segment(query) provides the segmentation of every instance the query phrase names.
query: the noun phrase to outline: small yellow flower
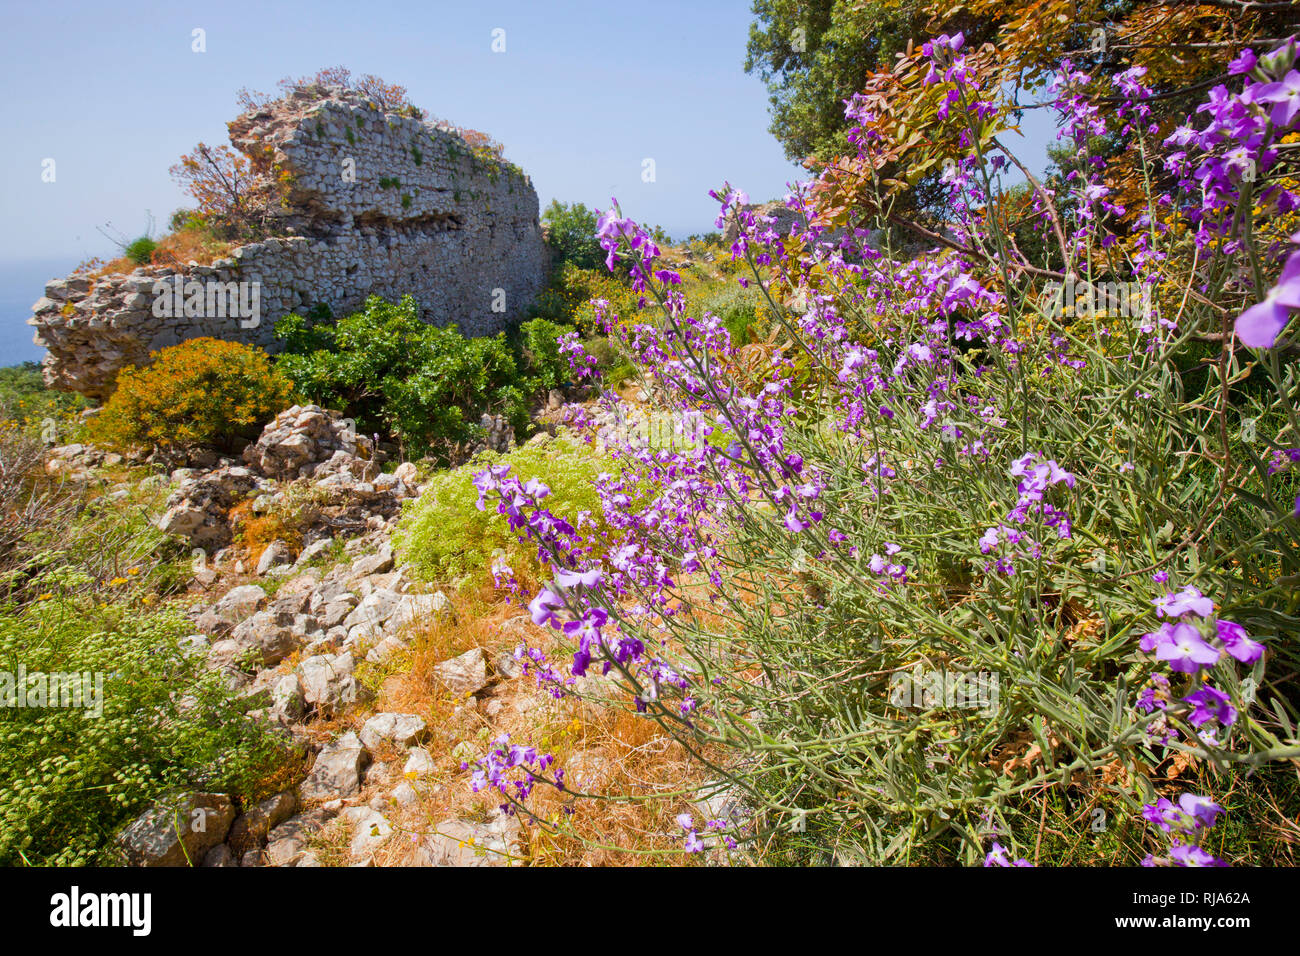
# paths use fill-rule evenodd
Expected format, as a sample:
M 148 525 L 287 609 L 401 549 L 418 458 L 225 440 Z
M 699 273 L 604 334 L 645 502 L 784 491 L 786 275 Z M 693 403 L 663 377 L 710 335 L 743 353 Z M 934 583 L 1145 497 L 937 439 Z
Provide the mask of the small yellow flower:
M 52 599 L 53 595 L 50 593 L 45 593 L 38 596 L 37 599 L 39 601 L 44 601 Z
M 109 585 L 114 587 L 123 585 L 127 583 L 127 579 L 122 577 L 117 577 L 110 580 Z
M 134 576 L 138 575 L 140 572 L 140 567 L 133 567 L 128 569 L 126 573 L 129 575 Z

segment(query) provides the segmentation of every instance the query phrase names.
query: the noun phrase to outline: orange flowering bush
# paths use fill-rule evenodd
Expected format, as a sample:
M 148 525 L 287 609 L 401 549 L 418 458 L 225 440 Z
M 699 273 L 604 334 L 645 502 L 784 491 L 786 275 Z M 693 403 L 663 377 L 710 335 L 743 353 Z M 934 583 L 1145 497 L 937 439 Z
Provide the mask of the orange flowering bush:
M 148 366 L 124 368 L 117 377 L 116 390 L 90 428 L 95 439 L 113 445 L 227 445 L 258 427 L 292 403 L 293 384 L 275 368 L 262 350 L 242 344 L 205 337 L 192 339 L 153 353 Z

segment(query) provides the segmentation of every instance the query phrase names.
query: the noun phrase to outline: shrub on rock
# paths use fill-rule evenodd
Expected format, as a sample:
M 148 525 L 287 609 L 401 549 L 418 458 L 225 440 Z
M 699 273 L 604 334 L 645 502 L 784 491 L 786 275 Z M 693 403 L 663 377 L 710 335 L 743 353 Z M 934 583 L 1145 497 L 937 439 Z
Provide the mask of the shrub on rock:
M 292 403 L 293 383 L 276 369 L 259 348 L 202 336 L 152 353 L 150 366 L 124 368 L 117 377 L 116 390 L 92 425 L 92 437 L 109 444 L 169 446 L 204 445 L 225 446 L 251 434 L 271 417 Z

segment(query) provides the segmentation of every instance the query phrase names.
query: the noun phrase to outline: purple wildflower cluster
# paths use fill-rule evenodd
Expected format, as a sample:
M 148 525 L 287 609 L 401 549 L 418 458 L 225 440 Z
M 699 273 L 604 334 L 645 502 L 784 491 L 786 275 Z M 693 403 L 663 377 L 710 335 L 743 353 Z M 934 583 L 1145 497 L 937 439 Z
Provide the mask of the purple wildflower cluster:
M 1031 867 L 1034 866 L 1023 857 L 1011 860 L 1007 851 L 999 842 L 994 841 L 990 850 L 985 857 L 983 867 Z
M 566 358 L 575 381 L 581 381 L 593 377 L 597 371 L 597 360 L 586 352 L 575 330 L 564 334 L 557 338 L 558 352 Z
M 683 813 L 676 816 L 676 821 L 685 833 L 684 849 L 691 853 L 699 853 L 707 849 L 707 845 L 701 838 L 693 817 L 688 813 Z M 715 832 L 719 833 L 723 842 L 728 849 L 735 849 L 738 845 L 736 840 L 728 833 L 724 832 L 729 826 L 728 821 L 722 819 L 706 820 L 704 825 L 706 832 Z
M 1176 805 L 1166 798 L 1160 798 L 1153 804 L 1144 805 L 1142 813 L 1144 818 L 1170 840 L 1168 855 L 1159 857 L 1150 854 L 1141 862 L 1144 867 L 1164 866 L 1187 867 L 1226 866 L 1225 862 L 1215 857 L 1200 846 L 1206 832 L 1214 826 L 1224 808 L 1207 797 L 1186 793 L 1180 796 Z
M 1175 150 L 1165 157 L 1166 169 L 1180 178 L 1183 216 L 1195 227 L 1197 247 L 1216 247 L 1225 254 L 1240 251 L 1244 241 L 1238 234 L 1238 207 L 1245 201 L 1279 218 L 1300 208 L 1300 198 L 1288 183 L 1270 175 L 1278 161 L 1281 139 L 1300 124 L 1300 73 L 1295 69 L 1297 49 L 1294 37 L 1262 58 L 1247 49 L 1231 64 L 1230 73 L 1244 78 L 1240 91 L 1233 91 L 1225 85 L 1216 86 L 1198 112 L 1208 114 L 1208 123 L 1198 130 L 1190 119 L 1164 141 Z M 1289 255 L 1279 281 L 1261 301 L 1242 312 L 1234 324 L 1242 343 L 1254 348 L 1271 349 L 1287 323 L 1291 310 L 1300 308 L 1300 251 Z M 1280 255 L 1281 245 L 1264 251 L 1266 255 Z M 1174 199 L 1166 193 L 1161 203 L 1174 204 Z M 1251 279 L 1246 275 L 1241 282 L 1247 287 Z M 1290 240 L 1300 244 L 1300 234 Z
M 1055 460 L 1044 458 L 1041 453 L 1031 452 L 1012 463 L 1009 473 L 1019 479 L 1017 505 L 1007 514 L 1003 523 L 987 529 L 979 541 L 980 551 L 986 555 L 1003 548 L 995 564 L 985 568 L 1008 576 L 1016 573 L 1016 560 L 1039 560 L 1043 555 L 1043 545 L 1025 529 L 1031 525 L 1053 529 L 1059 539 L 1071 538 L 1071 521 L 1068 513 L 1044 501 L 1049 486 L 1062 483 L 1068 488 L 1075 488 L 1076 477 L 1062 468 Z
M 724 597 L 729 541 L 754 525 L 801 556 L 809 574 L 847 572 L 890 596 L 934 573 L 908 527 L 863 534 L 835 500 L 845 487 L 883 510 L 925 472 L 966 467 L 987 475 L 990 461 L 1010 461 L 1017 502 L 978 539 L 986 576 L 1013 577 L 1025 563 L 1049 561 L 1054 541 L 1072 540 L 1072 516 L 1061 504 L 1069 491 L 1097 480 L 1078 465 L 1079 478 L 1042 450 L 1028 451 L 994 370 L 1036 379 L 1084 365 L 1058 327 L 1035 328 L 1007 288 L 1036 281 L 1034 267 L 1015 250 L 1007 252 L 1008 276 L 995 276 L 981 263 L 992 196 L 980 162 L 1000 170 L 1010 160 L 994 155 L 956 161 L 943 175 L 957 219 L 941 247 L 897 261 L 871 245 L 865 229 L 848 228 L 831 241 L 818 218 L 816 184 L 795 184 L 784 202 L 796 215 L 785 233 L 728 183 L 714 192 L 720 225 L 734 226 L 731 260 L 751 266 L 755 292 L 799 303 L 788 312 L 773 307 L 790 336 L 756 364 L 737 349 L 719 316 L 689 311 L 678 273 L 663 267 L 654 239 L 614 203 L 600 215 L 597 234 L 610 268 L 626 265 L 641 300 L 636 314 L 616 315 L 605 300 L 594 300 L 598 326 L 642 368 L 672 440 L 656 440 L 625 426 L 632 414 L 616 394 L 605 393 L 592 411 L 573 409 L 568 423 L 617 463 L 596 480 L 603 534 L 600 543 L 545 508 L 549 488 L 494 465 L 475 476 L 481 510 L 491 502 L 551 572 L 550 582 L 528 596 L 505 563 L 492 569 L 499 584 L 527 603 L 533 621 L 562 635 L 572 661 L 553 666 L 543 649 L 520 645 L 515 658 L 556 696 L 574 691 L 593 668 L 620 679 L 639 709 L 690 727 L 707 717 L 715 678 L 705 681 L 677 635 L 680 616 Z M 1247 184 L 1245 158 L 1266 172 L 1276 160 L 1275 140 L 1294 126 L 1292 53 L 1241 63 L 1251 79 L 1239 94 L 1217 89 L 1209 102 L 1210 126 L 1174 133 L 1169 164 L 1183 191 L 1159 199 L 1195 223 L 1197 243 L 1231 252 L 1227 211 Z M 1115 77 L 1122 129 L 1114 131 L 1098 108 L 1097 82 L 1067 61 L 1052 86 L 1064 138 L 1076 146 L 1080 162 L 1066 177 L 1074 223 L 1064 229 L 1046 196 L 1035 195 L 1032 209 L 1044 231 L 1057 234 L 1068 262 L 1114 247 L 1125 230 L 1134 281 L 1149 289 L 1166 281 L 1156 240 L 1167 228 L 1151 209 L 1129 231 L 1088 141 L 1114 132 L 1145 138 L 1155 132 L 1142 68 Z M 1253 665 L 1264 650 L 1239 624 L 1214 616 L 1213 603 L 1193 587 L 1156 598 L 1157 628 L 1142 638 L 1141 649 L 1169 668 L 1152 676 L 1137 705 L 1152 736 L 1167 742 L 1178 735 L 1165 717 L 1184 718 L 1207 743 L 1239 717 L 1228 695 L 1199 679 L 1227 658 Z M 993 116 L 997 92 L 978 89 L 959 34 L 926 43 L 930 84 L 945 84 L 940 120 L 979 122 Z M 547 768 L 533 751 L 498 741 L 475 778 L 521 801 Z M 1296 251 L 1271 297 L 1238 320 L 1238 334 L 1254 345 L 1254 327 L 1272 322 L 1271 345 L 1300 301 L 1300 254 Z M 819 460 L 797 439 L 807 379 L 816 379 L 824 431 L 836 436 L 836 459 Z M 855 96 L 845 113 L 858 123 L 848 138 L 863 156 L 887 149 L 870 127 L 869 100 Z M 573 334 L 559 341 L 576 378 L 590 377 L 596 366 Z M 1294 208 L 1294 196 L 1272 182 L 1253 195 L 1279 212 Z M 678 818 L 689 850 L 702 849 L 701 831 L 686 813 Z M 994 843 L 985 865 L 1025 865 Z M 1142 334 L 1174 328 L 1157 314 L 1143 317 Z M 1283 469 L 1300 454 L 1276 452 L 1270 470 Z M 1055 453 L 1069 465 L 1077 459 L 1065 448 Z
M 539 754 L 535 747 L 509 743 L 509 734 L 503 734 L 494 741 L 495 747 L 476 762 L 477 768 L 471 777 L 471 788 L 475 793 L 494 788 L 508 799 L 500 808 L 508 814 L 513 813 L 516 805 L 527 800 L 538 780 L 555 761 L 551 754 Z M 563 789 L 563 770 L 556 770 L 552 781 L 558 789 Z M 469 769 L 468 762 L 462 762 L 461 770 Z
M 1187 586 L 1177 592 L 1170 592 L 1154 599 L 1156 616 L 1166 618 L 1159 628 L 1142 636 L 1139 649 L 1167 665 L 1171 671 L 1193 678 L 1212 669 L 1226 656 L 1245 664 L 1254 664 L 1263 656 L 1264 646 L 1250 637 L 1240 624 L 1220 618 L 1215 619 L 1213 602 L 1195 587 Z M 1190 707 L 1184 716 L 1206 743 L 1218 743 L 1218 728 L 1227 729 L 1236 722 L 1238 714 L 1229 696 L 1208 683 L 1197 681 L 1194 689 L 1179 699 Z M 1169 679 L 1157 672 L 1139 697 L 1136 708 L 1142 714 L 1160 713 L 1148 726 L 1148 735 L 1166 743 L 1178 734 L 1165 720 L 1173 698 Z

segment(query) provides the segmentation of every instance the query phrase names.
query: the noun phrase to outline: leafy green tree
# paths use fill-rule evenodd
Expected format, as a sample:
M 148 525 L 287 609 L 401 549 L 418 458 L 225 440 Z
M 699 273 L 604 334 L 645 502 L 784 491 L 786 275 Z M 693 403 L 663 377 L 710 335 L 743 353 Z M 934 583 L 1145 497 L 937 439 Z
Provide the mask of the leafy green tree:
M 745 67 L 747 73 L 757 73 L 768 87 L 772 118 L 770 130 L 781 143 L 789 159 L 800 160 L 811 157 L 823 162 L 848 152 L 843 102 L 862 89 L 868 71 L 889 67 L 895 53 L 906 49 L 909 38 L 917 36 L 921 28 L 914 0 L 901 3 L 859 2 L 852 0 L 754 0 Z
M 541 220 L 546 230 L 547 242 L 553 253 L 553 265 L 557 267 L 569 262 L 584 269 L 604 269 L 606 253 L 600 246 L 595 236 L 597 225 L 597 213 L 581 203 L 567 204 L 554 199 L 542 213 Z
M 428 452 L 443 460 L 479 436 L 478 416 L 485 411 L 507 415 L 519 434 L 527 427 L 527 388 L 504 334 L 491 337 L 466 338 L 453 326 L 439 328 L 422 322 L 415 299 L 407 295 L 394 304 L 375 296 L 367 300 L 362 310 L 330 324 L 291 314 L 277 323 L 276 333 L 287 345 L 277 365 L 312 402 L 342 410 L 356 421 L 360 431 L 391 435 L 403 443 L 408 454 Z

